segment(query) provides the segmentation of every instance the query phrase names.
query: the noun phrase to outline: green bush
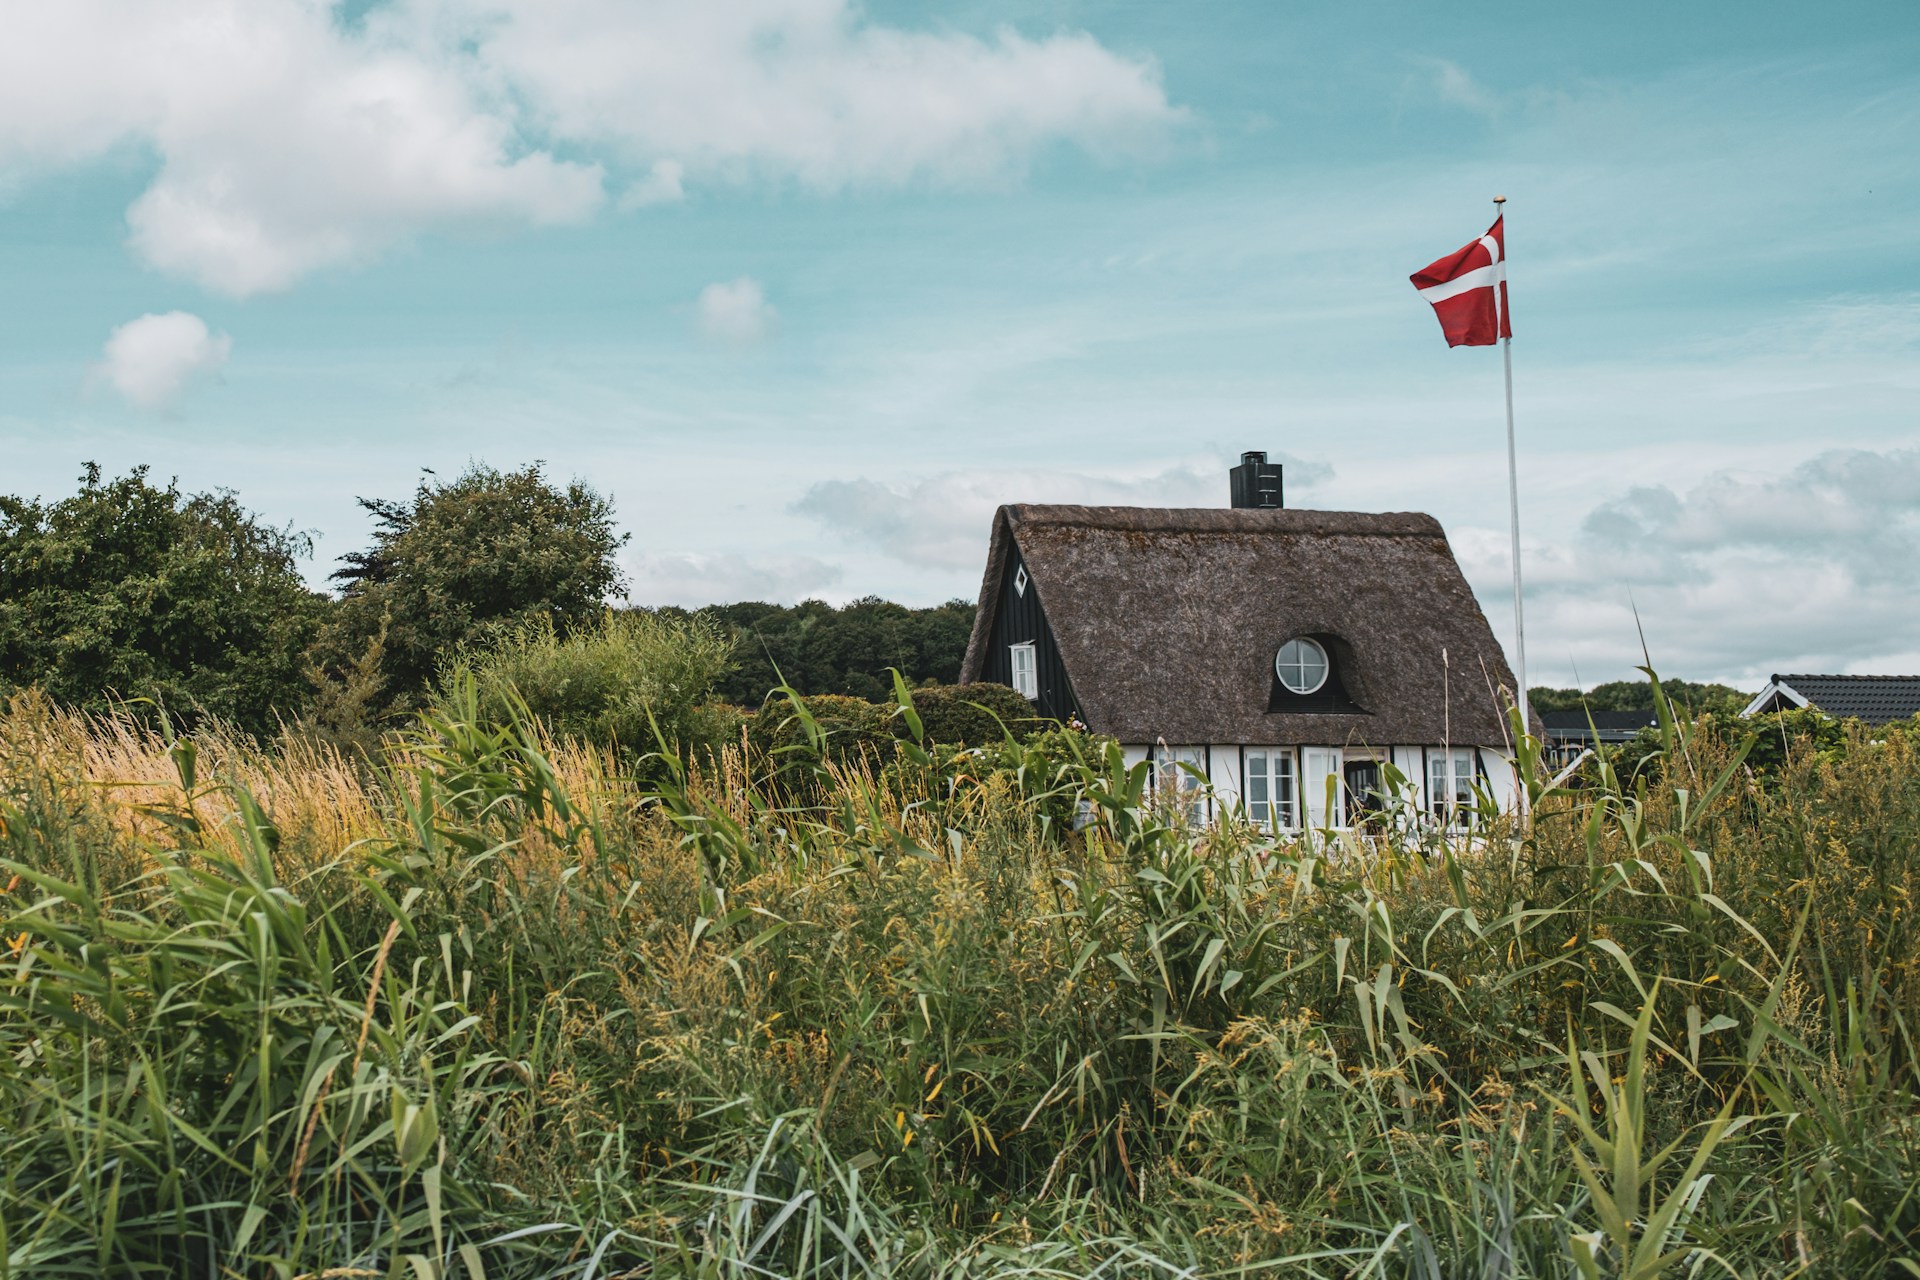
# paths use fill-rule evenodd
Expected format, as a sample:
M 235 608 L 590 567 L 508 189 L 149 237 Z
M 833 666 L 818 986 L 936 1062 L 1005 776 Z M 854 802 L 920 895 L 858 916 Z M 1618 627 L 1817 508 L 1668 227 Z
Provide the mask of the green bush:
M 717 742 L 710 734 L 730 734 L 737 726 L 696 713 L 730 663 L 732 643 L 702 619 L 666 618 L 643 612 L 608 612 L 598 622 L 561 637 L 545 617 L 523 623 L 489 646 L 459 654 L 440 684 L 444 700 L 453 681 L 471 677 L 477 686 L 482 714 L 498 721 L 507 717 L 514 694 L 556 736 L 621 747 L 632 756 L 656 751 L 655 725 L 668 744 L 684 752 Z
M 1008 733 L 1022 739 L 1052 724 L 1037 717 L 1031 702 L 1008 686 L 991 682 L 962 685 L 933 685 L 912 689 L 911 696 L 928 742 L 949 746 L 989 746 L 999 744 Z
M 818 695 L 802 699 L 776 695 L 767 700 L 748 724 L 749 743 L 770 763 L 776 775 L 791 782 L 829 764 L 839 765 L 868 758 L 882 763 L 891 758 L 896 740 L 893 728 L 895 708 L 852 696 Z

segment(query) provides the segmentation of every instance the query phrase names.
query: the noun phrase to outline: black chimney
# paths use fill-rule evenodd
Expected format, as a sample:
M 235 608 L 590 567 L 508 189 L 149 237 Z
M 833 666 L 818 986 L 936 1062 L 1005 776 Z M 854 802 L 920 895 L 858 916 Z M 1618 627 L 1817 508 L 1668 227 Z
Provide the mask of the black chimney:
M 1251 451 L 1243 453 L 1241 464 L 1231 469 L 1231 506 L 1235 508 L 1260 508 L 1275 509 L 1284 507 L 1282 480 L 1282 464 L 1268 462 L 1265 451 Z

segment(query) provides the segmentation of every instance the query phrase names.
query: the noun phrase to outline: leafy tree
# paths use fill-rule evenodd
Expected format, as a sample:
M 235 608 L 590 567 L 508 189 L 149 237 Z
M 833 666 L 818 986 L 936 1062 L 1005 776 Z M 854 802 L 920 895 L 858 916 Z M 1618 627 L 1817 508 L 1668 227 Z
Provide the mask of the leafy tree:
M 485 645 L 518 627 L 544 622 L 560 639 L 581 624 L 599 620 L 608 598 L 626 585 L 613 557 L 626 537 L 613 531 L 611 503 L 580 480 L 561 488 L 547 479 L 537 463 L 505 473 L 477 463 L 450 484 L 423 479 L 409 502 L 360 498 L 377 523 L 370 549 L 343 557 L 344 567 L 332 576 L 342 584 L 341 607 L 320 648 L 332 670 L 348 667 L 381 637 L 380 673 L 389 707 L 417 706 L 442 663 L 465 646 Z
M 295 565 L 312 550 L 305 536 L 265 525 L 229 492 L 183 494 L 175 481 L 162 488 L 148 482 L 146 466 L 104 483 L 98 465 L 88 462 L 79 492 L 52 504 L 11 496 L 0 497 L 0 684 L 37 685 L 68 704 L 98 709 L 115 699 L 150 699 L 184 720 L 216 715 L 254 733 L 271 732 L 281 716 L 294 718 L 309 694 L 303 655 L 323 617 L 327 599 L 305 587 Z
M 1530 706 L 1535 711 L 1628 711 L 1651 710 L 1654 704 L 1650 682 L 1643 678 L 1602 683 L 1590 689 L 1534 687 L 1529 690 Z M 1660 685 L 1670 699 L 1695 713 L 1738 714 L 1754 696 L 1723 684 L 1663 679 Z

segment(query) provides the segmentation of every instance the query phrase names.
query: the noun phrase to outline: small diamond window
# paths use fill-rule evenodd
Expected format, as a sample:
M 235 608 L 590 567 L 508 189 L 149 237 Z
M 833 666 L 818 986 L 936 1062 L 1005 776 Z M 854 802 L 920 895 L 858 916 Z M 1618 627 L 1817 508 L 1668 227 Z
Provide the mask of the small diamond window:
M 1023 597 L 1028 581 L 1028 574 L 1023 564 L 1017 568 L 1014 580 L 1014 586 L 1017 596 Z

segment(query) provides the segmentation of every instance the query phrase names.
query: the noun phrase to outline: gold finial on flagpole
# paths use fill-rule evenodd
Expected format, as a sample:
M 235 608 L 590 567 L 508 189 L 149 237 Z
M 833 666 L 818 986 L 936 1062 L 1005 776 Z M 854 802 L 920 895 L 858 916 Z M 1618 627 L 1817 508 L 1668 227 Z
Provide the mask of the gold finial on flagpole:
M 1503 204 L 1507 201 L 1507 197 L 1503 195 L 1497 195 L 1493 198 L 1493 202 L 1497 205 Z

